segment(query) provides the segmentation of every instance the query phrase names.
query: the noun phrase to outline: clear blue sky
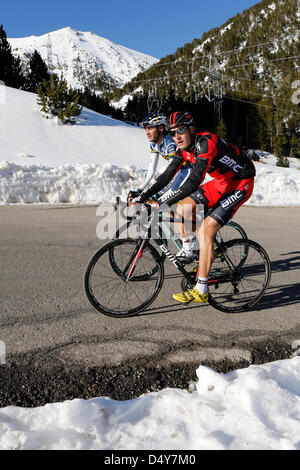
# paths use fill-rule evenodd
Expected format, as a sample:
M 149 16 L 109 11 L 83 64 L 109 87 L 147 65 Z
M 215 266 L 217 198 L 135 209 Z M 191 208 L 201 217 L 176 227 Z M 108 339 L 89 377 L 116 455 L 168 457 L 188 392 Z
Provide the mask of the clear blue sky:
M 202 34 L 214 27 L 220 26 L 230 18 L 259 2 L 258 0 L 160 0 L 156 1 L 130 0 L 51 0 L 46 2 L 39 0 L 1 0 L 0 21 L 3 25 L 8 37 L 23 37 L 31 35 L 41 35 L 68 26 L 83 31 L 91 31 L 116 43 L 147 54 L 160 58 L 173 53 L 180 47 L 196 38 L 201 38 Z

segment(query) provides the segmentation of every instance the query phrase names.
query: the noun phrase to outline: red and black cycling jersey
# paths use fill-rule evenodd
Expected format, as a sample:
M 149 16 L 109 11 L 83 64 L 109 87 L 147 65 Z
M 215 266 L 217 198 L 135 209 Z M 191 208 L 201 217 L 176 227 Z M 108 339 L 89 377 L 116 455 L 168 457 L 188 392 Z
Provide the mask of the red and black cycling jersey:
M 183 150 L 178 149 L 175 156 L 163 174 L 158 177 L 155 184 L 146 191 L 141 194 L 141 201 L 143 202 L 166 186 L 185 162 L 189 162 L 192 167 L 189 178 L 180 188 L 165 195 L 163 202 L 170 206 L 175 203 L 183 199 L 196 191 L 204 179 L 207 172 L 212 177 L 225 183 L 234 180 L 252 179 L 255 175 L 255 168 L 253 163 L 246 153 L 231 144 L 211 133 L 203 132 L 205 133 L 196 133 L 193 148 L 188 150 Z

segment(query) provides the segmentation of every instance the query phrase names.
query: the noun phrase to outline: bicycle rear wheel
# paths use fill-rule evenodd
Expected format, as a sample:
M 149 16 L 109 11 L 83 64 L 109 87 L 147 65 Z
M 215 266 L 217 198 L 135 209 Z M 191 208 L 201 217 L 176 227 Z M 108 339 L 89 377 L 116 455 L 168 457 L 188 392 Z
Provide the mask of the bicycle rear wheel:
M 88 264 L 84 279 L 84 285 L 86 294 L 93 307 L 100 312 L 106 315 L 116 317 L 126 317 L 134 315 L 143 310 L 153 302 L 157 296 L 162 286 L 164 278 L 164 271 L 163 264 L 158 253 L 154 247 L 147 242 L 140 255 L 136 258 L 137 251 L 140 245 L 140 241 L 127 239 L 123 240 L 114 240 L 98 250 L 94 255 Z M 145 276 L 147 272 L 147 266 L 155 267 L 156 272 L 155 275 Z M 135 266 L 130 277 L 129 274 L 133 265 Z
M 219 230 L 215 236 L 215 258 L 220 257 L 224 248 L 224 244 L 234 239 L 241 239 L 248 240 L 246 232 L 239 224 L 233 221 L 229 221 L 226 225 L 223 226 L 221 230 Z M 244 263 L 248 255 L 248 244 L 243 244 L 244 249 L 240 251 L 240 267 Z
M 236 239 L 228 242 L 224 245 L 224 251 L 221 256 L 214 260 L 211 269 L 208 282 L 209 294 L 209 301 L 212 306 L 221 311 L 232 313 L 246 311 L 252 307 L 259 301 L 266 291 L 269 285 L 271 276 L 271 267 L 269 258 L 265 250 L 257 243 L 251 240 Z M 247 257 L 243 258 L 245 251 L 247 252 Z
M 223 226 L 215 236 L 218 243 L 225 243 L 229 241 L 229 240 L 241 238 L 243 239 L 247 239 L 248 238 L 246 232 L 243 227 L 236 222 L 232 220 Z

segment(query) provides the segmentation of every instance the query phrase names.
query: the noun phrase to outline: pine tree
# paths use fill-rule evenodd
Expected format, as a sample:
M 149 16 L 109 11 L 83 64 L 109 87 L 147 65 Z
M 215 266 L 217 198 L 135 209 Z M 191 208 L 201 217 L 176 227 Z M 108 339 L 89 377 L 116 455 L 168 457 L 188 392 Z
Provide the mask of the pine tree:
M 300 158 L 300 141 L 299 126 L 299 122 L 298 113 L 296 116 L 296 114 L 291 117 L 290 118 L 288 122 L 288 127 L 290 131 L 290 136 L 289 140 L 290 148 L 290 152 L 289 156 L 292 157 Z
M 7 85 L 9 85 L 11 81 L 12 73 L 13 62 L 13 58 L 10 45 L 7 40 L 7 37 L 2 25 L 0 25 L 0 79 Z
M 50 77 L 48 72 L 46 63 L 43 60 L 41 56 L 37 50 L 34 51 L 30 58 L 30 65 L 29 63 L 30 70 L 29 74 L 27 78 L 25 88 L 27 91 L 36 92 L 38 86 L 42 84 L 44 80 L 49 81 Z
M 282 167 L 289 167 L 289 162 L 287 156 L 287 146 L 288 142 L 286 136 L 281 112 L 277 112 L 274 119 L 276 132 L 273 138 L 273 151 L 277 159 L 276 165 Z
M 290 143 L 290 157 L 299 158 L 300 158 L 300 137 L 294 134 L 291 136 Z
M 71 89 L 69 91 L 66 80 L 61 76 L 60 80 L 55 74 L 51 74 L 50 81 L 44 80 L 42 84 L 37 87 L 37 91 L 38 95 L 37 102 L 41 106 L 41 110 L 46 116 L 48 119 L 48 115 L 57 116 L 61 121 L 64 124 L 68 123 L 75 124 L 75 116 L 79 116 L 83 108 L 78 104 L 79 98 L 79 94 L 75 91 Z
M 25 81 L 21 71 L 21 62 L 19 58 L 13 56 L 9 42 L 7 40 L 7 36 L 2 24 L 0 26 L 0 80 L 4 82 L 6 86 L 10 86 L 14 88 L 21 88 L 24 84 Z

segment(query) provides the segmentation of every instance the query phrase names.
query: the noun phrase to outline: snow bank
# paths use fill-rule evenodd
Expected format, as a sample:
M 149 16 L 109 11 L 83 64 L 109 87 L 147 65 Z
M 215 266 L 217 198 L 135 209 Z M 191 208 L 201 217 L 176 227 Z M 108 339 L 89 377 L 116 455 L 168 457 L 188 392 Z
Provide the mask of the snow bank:
M 93 163 L 79 163 L 74 165 L 66 164 L 56 167 L 52 167 L 44 165 L 10 163 L 3 160 L 0 164 L 0 205 L 17 203 L 24 204 L 48 203 L 52 204 L 63 203 L 84 204 L 108 202 L 115 201 L 116 196 L 120 196 L 124 201 L 129 190 L 139 187 L 143 179 L 144 170 L 134 165 L 125 165 L 121 167 L 107 162 L 101 165 Z M 296 168 L 278 168 L 270 157 L 271 162 L 267 164 L 255 163 L 257 173 L 253 195 L 245 205 L 266 206 L 300 206 L 300 171 Z M 20 159 L 35 160 L 29 156 L 23 155 Z
M 174 450 L 300 450 L 300 357 L 241 369 L 222 376 L 206 366 L 200 366 L 197 371 L 198 382 L 193 393 L 177 389 L 165 389 L 159 392 L 146 394 L 136 399 L 122 402 L 103 397 L 89 400 L 77 399 L 30 409 L 16 407 L 12 406 L 0 409 L 0 449 L 34 449 L 60 449 L 159 450 L 163 449 Z
M 22 204 L 29 203 L 63 203 L 84 204 L 114 201 L 116 196 L 121 196 L 124 200 L 128 190 L 137 188 L 149 163 L 150 154 L 148 141 L 142 129 L 94 112 L 85 108 L 74 126 L 63 126 L 55 119 L 46 119 L 42 117 L 37 107 L 35 94 L 5 87 L 5 102 L 0 105 L 0 205 L 16 203 Z M 257 174 L 253 195 L 246 204 L 253 205 L 269 205 L 300 206 L 300 160 L 291 159 L 291 168 L 281 168 L 276 166 L 276 158 L 268 153 L 255 151 L 260 154 L 261 162 L 255 163 Z M 159 171 L 166 167 L 166 161 L 160 158 Z
M 0 163 L 0 205 L 19 203 L 17 204 L 47 203 L 51 204 L 66 203 L 86 204 L 91 203 L 102 203 L 115 201 L 117 194 L 125 200 L 130 189 L 142 181 L 144 171 L 133 166 L 127 166 L 120 168 L 110 163 L 106 163 L 102 165 L 89 164 L 65 165 L 58 167 L 51 167 L 35 165 L 18 165 L 5 161 Z
M 293 159 L 291 168 L 276 167 L 275 158 L 273 155 L 269 155 L 265 158 L 266 164 L 260 163 L 255 163 L 256 169 L 256 175 L 254 189 L 252 196 L 246 204 L 250 205 L 275 206 L 300 206 L 300 159 L 298 163 Z M 297 163 L 299 167 L 299 169 L 296 167 Z

